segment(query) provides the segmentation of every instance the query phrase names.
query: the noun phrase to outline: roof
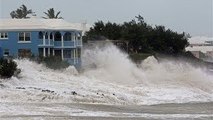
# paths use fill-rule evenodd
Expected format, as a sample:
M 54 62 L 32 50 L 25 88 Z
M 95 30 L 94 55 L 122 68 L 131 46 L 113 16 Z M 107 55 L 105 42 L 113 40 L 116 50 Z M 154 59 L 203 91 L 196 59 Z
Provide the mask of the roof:
M 213 38 L 211 37 L 197 36 L 198 37 L 193 37 L 189 39 L 189 43 L 191 44 L 187 47 L 186 46 L 186 51 L 200 51 L 204 53 L 207 53 L 209 51 L 213 51 L 213 44 L 211 43 L 213 40 Z
M 195 37 L 189 38 L 189 43 L 192 44 L 210 44 L 205 42 L 207 41 L 213 41 L 213 38 L 211 37 L 197 36 Z
M 15 30 L 76 30 L 83 31 L 84 27 L 83 28 L 83 24 L 79 23 L 70 23 L 62 19 L 42 19 L 32 18 L 30 19 L 0 19 L 0 30 L 6 30 L 4 31 Z
M 186 46 L 186 51 L 200 51 L 204 53 L 207 53 L 209 51 L 213 51 L 213 46 L 188 46 L 187 48 Z

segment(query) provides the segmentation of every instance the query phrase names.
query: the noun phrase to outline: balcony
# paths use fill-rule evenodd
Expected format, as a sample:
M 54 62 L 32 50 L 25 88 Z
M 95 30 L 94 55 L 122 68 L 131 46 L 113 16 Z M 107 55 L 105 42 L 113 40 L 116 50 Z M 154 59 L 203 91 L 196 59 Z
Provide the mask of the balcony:
M 61 47 L 62 46 L 62 42 L 60 41 L 54 41 L 54 47 Z
M 54 41 L 53 43 L 53 40 L 50 40 L 50 41 L 47 39 L 45 39 L 44 44 L 42 39 L 39 39 L 38 46 L 43 47 L 49 47 L 64 48 L 72 48 L 81 47 L 82 45 L 82 41 L 81 40 L 71 41 L 63 41 L 63 46 L 62 43 L 61 41 Z
M 82 45 L 82 41 L 81 40 L 77 40 L 76 42 L 76 46 L 80 46 L 81 48 Z
M 51 40 L 45 39 L 44 44 L 42 39 L 37 40 L 39 41 L 38 44 L 38 46 L 45 47 L 53 47 L 54 46 L 53 41 L 54 40 Z
M 64 47 L 75 47 L 75 44 L 74 43 L 76 42 L 72 41 L 64 41 L 63 45 L 64 43 Z
M 79 40 L 75 40 L 77 41 L 63 41 L 63 46 L 61 41 L 54 41 L 54 47 L 63 48 L 75 48 L 81 46 L 82 46 L 82 42 Z

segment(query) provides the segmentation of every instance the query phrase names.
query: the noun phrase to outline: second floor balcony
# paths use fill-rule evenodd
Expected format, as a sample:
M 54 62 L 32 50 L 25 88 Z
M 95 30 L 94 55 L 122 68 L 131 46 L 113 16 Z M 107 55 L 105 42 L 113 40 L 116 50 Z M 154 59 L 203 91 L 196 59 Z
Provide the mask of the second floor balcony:
M 39 40 L 38 46 L 44 47 L 48 47 L 65 48 L 73 48 L 80 47 L 82 46 L 82 42 L 81 38 L 82 40 L 81 34 L 78 33 L 78 34 L 74 32 L 73 33 L 69 32 L 56 32 L 50 33 L 52 32 L 47 32 L 45 33 L 39 32 L 39 38 L 38 42 Z
M 60 41 L 55 41 L 46 39 L 43 41 L 44 40 L 39 40 L 39 45 L 38 43 L 39 46 L 48 47 L 57 47 L 66 48 L 70 48 L 81 47 L 82 45 L 82 41 L 81 40 L 69 41 L 62 41 L 64 42 Z
M 49 47 L 53 46 L 52 47 L 55 45 L 54 44 L 53 40 L 44 39 L 46 40 L 39 39 L 38 42 L 39 40 L 38 45 L 38 46 Z
M 72 48 L 81 47 L 82 45 L 82 41 L 80 40 L 77 40 L 73 41 L 62 41 L 64 42 L 60 41 L 54 41 L 54 47 L 67 48 Z

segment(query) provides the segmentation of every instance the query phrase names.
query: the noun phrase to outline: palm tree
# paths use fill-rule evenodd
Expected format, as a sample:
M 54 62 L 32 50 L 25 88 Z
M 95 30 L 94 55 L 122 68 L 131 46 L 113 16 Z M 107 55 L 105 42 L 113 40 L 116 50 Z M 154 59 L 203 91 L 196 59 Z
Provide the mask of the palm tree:
M 56 13 L 58 14 L 55 14 L 55 12 L 54 8 L 49 8 L 51 9 L 47 10 L 48 11 L 43 13 L 48 17 L 43 17 L 41 18 L 48 19 L 64 19 L 61 17 L 59 17 L 60 11 Z
M 23 19 L 31 18 L 26 15 L 33 14 L 34 12 L 30 9 L 28 10 L 26 6 L 24 4 L 19 7 L 21 8 L 18 8 L 18 9 L 11 12 L 10 15 L 12 18 L 22 19 L 25 18 Z

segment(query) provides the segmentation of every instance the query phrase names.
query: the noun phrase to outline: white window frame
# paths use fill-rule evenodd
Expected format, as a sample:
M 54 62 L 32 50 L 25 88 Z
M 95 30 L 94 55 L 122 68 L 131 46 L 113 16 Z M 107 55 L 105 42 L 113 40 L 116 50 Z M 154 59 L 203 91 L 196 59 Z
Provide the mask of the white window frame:
M 8 39 L 8 32 L 0 32 L 0 39 Z M 2 36 L 3 34 L 3 38 Z M 6 36 L 7 36 L 7 37 L 6 38 Z
M 18 43 L 31 43 L 31 32 L 19 32 L 18 35 Z M 28 41 L 26 41 L 26 33 L 29 33 L 30 35 L 30 40 Z M 23 36 L 24 40 L 20 40 L 20 33 L 23 33 L 24 34 L 24 38 Z

